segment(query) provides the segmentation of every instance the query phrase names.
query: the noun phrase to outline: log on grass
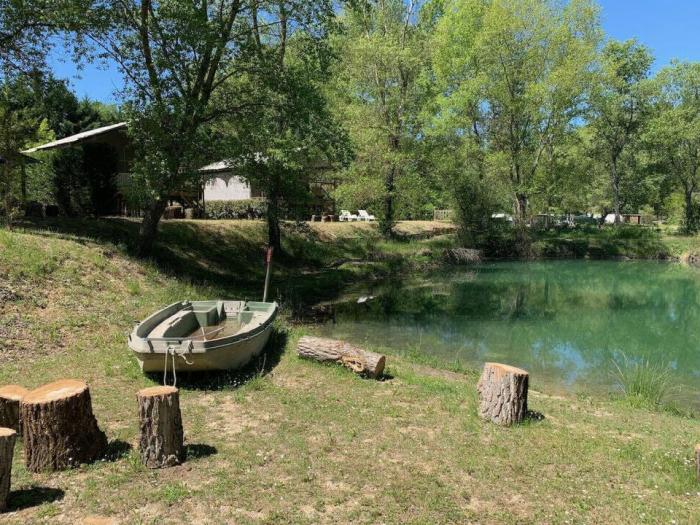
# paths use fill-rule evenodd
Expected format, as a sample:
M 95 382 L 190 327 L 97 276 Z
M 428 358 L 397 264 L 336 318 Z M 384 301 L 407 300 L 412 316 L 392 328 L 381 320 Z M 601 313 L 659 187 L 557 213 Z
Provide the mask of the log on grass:
M 6 503 L 10 488 L 11 480 L 11 473 L 16 432 L 14 429 L 0 427 L 0 512 L 5 511 L 7 507 Z
M 20 403 L 21 399 L 28 393 L 28 390 L 18 385 L 7 385 L 0 387 L 0 427 L 11 428 L 21 435 Z
M 367 351 L 359 347 L 343 341 L 310 336 L 304 336 L 298 341 L 297 352 L 300 357 L 321 362 L 335 362 L 343 365 L 359 374 L 366 375 L 376 378 L 382 376 L 386 359 L 384 355 Z
M 40 472 L 61 470 L 86 463 L 90 463 L 104 456 L 107 449 L 107 439 L 105 434 L 99 427 L 93 414 L 89 386 L 82 380 L 59 380 L 29 392 L 23 399 L 21 405 L 21 415 L 25 453 L 25 463 L 28 470 L 35 473 Z
M 163 468 L 178 465 L 184 460 L 185 452 L 182 421 L 179 400 L 179 392 L 177 388 L 169 386 L 159 386 L 140 390 L 137 394 L 140 429 L 139 449 L 143 464 L 149 468 Z
M 488 420 L 499 425 L 508 426 L 522 422 L 527 413 L 527 402 L 529 375 L 527 371 L 512 366 L 495 363 L 485 363 L 484 370 L 477 387 L 479 398 L 479 414 L 482 419 Z

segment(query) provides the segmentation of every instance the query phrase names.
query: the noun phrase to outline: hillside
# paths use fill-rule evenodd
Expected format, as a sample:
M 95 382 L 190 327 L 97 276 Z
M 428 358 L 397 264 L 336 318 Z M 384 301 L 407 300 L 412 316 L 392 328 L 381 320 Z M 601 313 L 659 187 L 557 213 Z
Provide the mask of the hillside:
M 90 383 L 96 417 L 112 442 L 108 460 L 71 471 L 48 475 L 30 475 L 23 467 L 21 445 L 17 445 L 9 513 L 2 517 L 3 523 L 78 523 L 91 516 L 115 519 L 119 523 L 182 523 L 187 515 L 193 523 L 689 523 L 698 521 L 698 489 L 692 452 L 700 437 L 700 421 L 665 412 L 653 412 L 611 399 L 551 397 L 534 392 L 530 408 L 541 415 L 514 429 L 503 429 L 481 422 L 476 415 L 476 373 L 439 371 L 403 358 L 389 357 L 386 381 L 361 380 L 345 370 L 299 361 L 292 350 L 299 337 L 313 328 L 288 323 L 294 300 L 306 299 L 307 291 L 330 296 L 343 281 L 400 269 L 402 264 L 427 264 L 448 242 L 440 237 L 407 243 L 383 243 L 367 226 L 324 225 L 309 232 L 288 232 L 288 258 L 278 262 L 274 287 L 285 299 L 283 315 L 265 358 L 240 373 L 180 377 L 188 461 L 180 467 L 158 471 L 144 470 L 133 447 L 138 434 L 135 392 L 161 379 L 142 375 L 126 346 L 126 334 L 132 324 L 160 306 L 177 300 L 221 297 L 241 293 L 253 299 L 261 294 L 263 231 L 259 223 L 200 223 L 184 221 L 165 224 L 155 260 L 145 263 L 128 257 L 122 232 L 137 225 L 70 220 L 62 225 L 45 223 L 10 234 L 0 229 L 0 384 L 15 383 L 30 388 L 63 377 L 83 378 Z M 283 283 L 294 280 L 295 296 Z

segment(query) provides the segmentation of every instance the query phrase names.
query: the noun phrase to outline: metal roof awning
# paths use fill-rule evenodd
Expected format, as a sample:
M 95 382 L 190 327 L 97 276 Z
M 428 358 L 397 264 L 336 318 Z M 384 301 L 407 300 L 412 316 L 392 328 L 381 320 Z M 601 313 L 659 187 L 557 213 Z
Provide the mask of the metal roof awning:
M 91 138 L 99 136 L 119 129 L 126 128 L 128 124 L 127 122 L 120 122 L 122 123 L 115 124 L 76 134 L 39 146 L 24 151 L 21 153 L 32 153 L 40 151 L 70 147 L 85 141 Z
M 29 156 L 24 154 L 18 154 L 17 156 L 21 163 L 22 161 L 26 164 L 31 164 L 40 163 L 40 161 Z M 4 165 L 6 161 L 5 160 L 4 158 L 0 157 L 0 165 Z

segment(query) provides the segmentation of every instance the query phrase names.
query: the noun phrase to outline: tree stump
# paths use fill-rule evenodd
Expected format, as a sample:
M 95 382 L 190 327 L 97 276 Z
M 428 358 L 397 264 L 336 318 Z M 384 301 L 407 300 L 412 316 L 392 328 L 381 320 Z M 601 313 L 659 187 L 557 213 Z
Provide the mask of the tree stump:
M 100 459 L 106 453 L 107 441 L 105 433 L 101 431 L 93 414 L 89 389 L 85 382 L 76 380 L 59 380 L 29 392 L 23 399 L 21 405 L 21 415 L 25 453 L 25 461 L 27 469 L 32 472 L 37 472 L 61 470 Z
M 11 481 L 11 473 L 16 432 L 14 429 L 6 428 L 0 428 L 0 513 L 6 510 L 7 497 L 9 493 Z
M 529 373 L 521 369 L 507 365 L 495 363 L 485 363 L 484 371 L 478 383 L 479 407 L 479 414 L 481 418 L 491 421 L 499 425 L 508 426 L 522 422 L 527 412 L 527 401 Z
M 177 388 L 169 386 L 159 386 L 140 390 L 137 394 L 140 428 L 140 435 L 139 448 L 143 464 L 149 468 L 163 468 L 178 465 L 185 459 L 185 449 L 183 439 L 183 428 L 179 400 L 179 392 Z
M 359 347 L 343 341 L 309 336 L 304 336 L 299 341 L 297 347 L 297 353 L 302 358 L 315 360 L 321 362 L 334 362 L 343 365 L 359 374 L 366 375 L 376 378 L 381 376 L 385 367 L 386 356 L 364 350 Z
M 21 435 L 20 402 L 23 397 L 28 393 L 28 390 L 18 385 L 8 385 L 0 387 L 0 427 L 11 428 Z

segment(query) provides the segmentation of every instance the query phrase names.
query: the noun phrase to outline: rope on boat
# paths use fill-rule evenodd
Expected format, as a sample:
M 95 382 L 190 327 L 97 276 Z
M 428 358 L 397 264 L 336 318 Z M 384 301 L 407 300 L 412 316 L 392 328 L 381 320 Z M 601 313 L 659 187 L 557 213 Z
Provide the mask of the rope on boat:
M 176 346 L 168 346 L 165 351 L 164 356 L 164 373 L 163 384 L 167 386 L 168 356 L 170 355 L 172 360 L 173 382 L 172 386 L 176 387 L 177 383 L 176 367 L 176 356 L 180 357 L 189 365 L 193 364 L 193 361 L 187 361 L 186 352 L 192 352 L 193 347 L 192 340 L 187 340 L 187 347 L 182 352 L 178 353 Z M 182 345 L 180 345 L 181 349 Z

